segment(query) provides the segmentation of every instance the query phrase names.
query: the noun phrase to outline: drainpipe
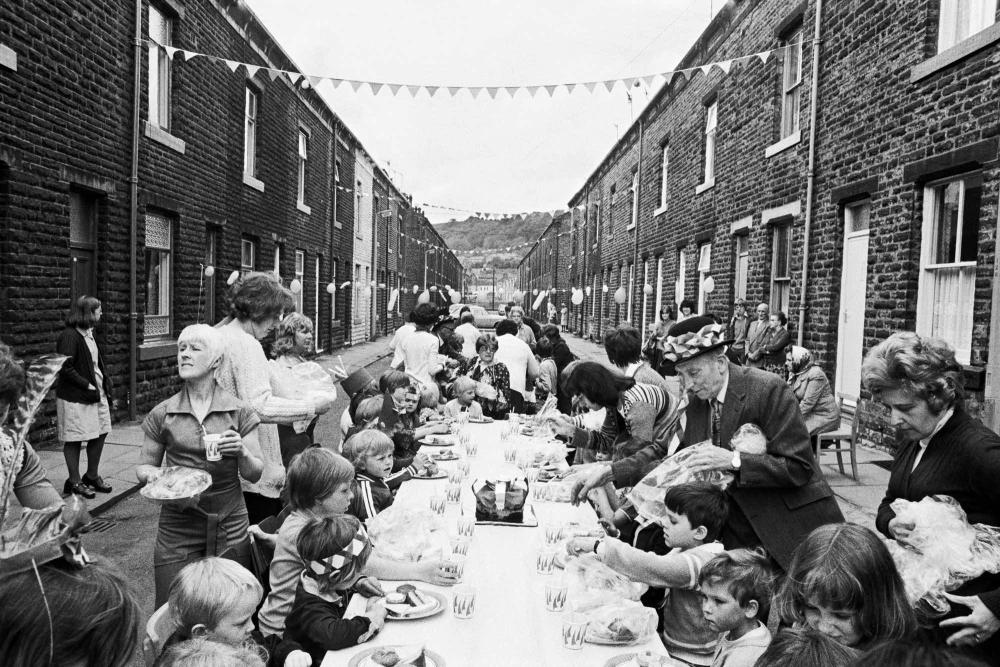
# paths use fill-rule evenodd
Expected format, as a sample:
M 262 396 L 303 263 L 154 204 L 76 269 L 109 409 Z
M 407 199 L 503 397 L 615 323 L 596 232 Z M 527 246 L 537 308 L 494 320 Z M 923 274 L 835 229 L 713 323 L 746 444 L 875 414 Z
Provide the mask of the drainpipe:
M 815 11 L 812 68 L 811 99 L 808 164 L 807 171 L 807 186 L 805 210 L 800 302 L 797 335 L 797 344 L 803 347 L 806 309 L 806 302 L 809 255 L 815 180 L 816 131 L 818 108 L 818 85 L 821 38 L 821 19 L 823 0 L 816 0 Z
M 139 114 L 141 78 L 142 46 L 142 0 L 135 1 L 134 66 L 133 105 L 132 114 L 132 141 L 131 166 L 129 179 L 130 195 L 129 229 L 130 247 L 129 255 L 130 267 L 129 308 L 129 417 L 130 421 L 137 421 L 137 382 L 138 350 L 137 324 L 138 320 L 137 309 L 137 251 L 138 227 L 137 212 L 138 204 L 137 200 L 139 137 Z
M 334 275 L 336 268 L 334 263 L 336 255 L 336 236 L 338 217 L 338 183 L 335 179 L 332 191 L 332 206 L 333 218 L 330 230 L 329 255 L 329 273 L 331 280 L 335 285 L 334 291 L 331 297 L 331 314 L 329 320 L 329 349 L 333 351 L 335 341 L 333 327 L 338 285 Z M 338 150 L 338 123 L 335 118 L 332 124 L 332 168 L 336 170 L 336 162 Z
M 635 195 L 636 207 L 635 214 L 636 218 L 636 222 L 634 231 L 635 237 L 631 269 L 632 279 L 632 283 L 629 288 L 630 293 L 629 298 L 628 318 L 633 326 L 637 326 L 633 315 L 633 307 L 636 303 L 635 294 L 635 285 L 638 275 L 637 268 L 640 214 L 639 209 L 641 201 L 642 166 L 643 156 L 644 123 L 642 118 L 639 119 L 639 150 L 636 180 L 636 191 Z

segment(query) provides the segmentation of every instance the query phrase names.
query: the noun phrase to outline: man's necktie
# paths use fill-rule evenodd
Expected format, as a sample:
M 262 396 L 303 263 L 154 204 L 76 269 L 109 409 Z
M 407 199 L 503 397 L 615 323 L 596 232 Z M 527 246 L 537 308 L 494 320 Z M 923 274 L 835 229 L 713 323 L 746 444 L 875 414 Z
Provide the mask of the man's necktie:
M 711 407 L 711 434 L 713 446 L 721 447 L 721 438 L 720 434 L 721 430 L 721 417 L 722 403 L 716 399 L 712 399 L 710 403 Z

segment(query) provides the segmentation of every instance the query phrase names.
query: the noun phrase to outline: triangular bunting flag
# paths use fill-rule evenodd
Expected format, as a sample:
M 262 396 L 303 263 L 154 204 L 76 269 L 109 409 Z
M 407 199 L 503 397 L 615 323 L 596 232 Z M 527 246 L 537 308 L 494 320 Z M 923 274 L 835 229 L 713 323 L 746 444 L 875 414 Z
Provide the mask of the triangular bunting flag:
M 343 79 L 329 78 L 328 79 L 331 83 L 334 89 L 337 89 L 339 85 L 343 83 Z
M 255 65 L 250 65 L 245 65 L 248 78 L 253 78 L 257 73 L 260 69 L 260 67 Z
M 325 77 L 321 76 L 309 76 L 308 79 L 311 85 L 315 88 L 323 81 Z
M 558 86 L 556 85 L 545 85 L 544 88 L 551 98 L 553 96 L 555 91 Z
M 383 87 L 384 85 L 383 83 L 371 82 L 369 84 L 373 95 L 377 95 Z
M 509 87 L 505 87 L 505 90 L 512 99 L 513 99 L 516 93 L 520 88 L 517 86 L 507 86 Z
M 631 88 L 634 86 L 638 79 L 636 78 L 629 78 L 624 80 L 627 88 Z
M 614 89 L 615 86 L 618 82 L 618 80 L 607 80 L 603 82 L 603 83 L 607 91 L 610 92 Z
M 733 62 L 732 60 L 729 60 L 717 63 L 718 67 L 726 74 L 728 75 L 732 66 Z
M 229 60 L 224 60 L 227 67 L 234 73 L 236 72 L 239 67 L 240 67 L 241 63 L 235 61 Z
M 200 54 L 192 51 L 181 51 L 181 54 L 185 61 L 189 61 Z
M 458 86 L 451 86 L 447 88 L 447 89 L 450 95 L 453 97 L 460 91 L 462 90 L 462 87 Z
M 299 72 L 289 72 L 285 71 L 291 81 L 292 85 L 294 86 L 302 76 Z
M 771 54 L 771 51 L 768 51 L 755 54 L 757 58 L 762 62 L 760 63 L 766 63 Z
M 528 86 L 527 89 L 529 93 L 530 97 L 534 97 L 537 92 L 539 88 L 538 86 Z
M 406 87 L 411 96 L 411 97 L 415 98 L 422 87 L 418 85 L 407 85 Z
M 658 75 L 649 75 L 642 78 L 642 82 L 643 81 L 647 87 L 652 87 L 653 82 Z
M 478 98 L 479 94 L 482 92 L 483 88 L 481 87 L 470 87 L 468 89 L 472 95 L 474 99 Z
M 598 82 L 587 82 L 583 84 L 590 93 L 594 93 L 593 92 Z
M 487 87 L 486 89 L 491 98 L 494 99 L 496 98 L 496 95 L 499 89 L 498 87 Z
M 565 84 L 568 94 L 572 94 L 578 84 L 576 83 L 566 83 L 568 84 Z
M 277 77 L 281 75 L 281 70 L 275 69 L 268 69 L 268 75 L 272 82 L 276 80 Z
M 168 46 L 163 46 L 164 49 L 168 57 L 168 59 L 173 60 L 174 55 L 180 50 L 176 47 Z
M 388 86 L 390 90 L 392 95 L 395 96 L 402 87 L 402 85 L 400 84 L 388 84 Z
M 347 80 L 354 92 L 357 92 L 361 86 L 363 82 L 359 81 L 349 80 Z
M 440 86 L 425 86 L 425 88 L 430 96 L 433 97 L 438 90 L 439 90 Z

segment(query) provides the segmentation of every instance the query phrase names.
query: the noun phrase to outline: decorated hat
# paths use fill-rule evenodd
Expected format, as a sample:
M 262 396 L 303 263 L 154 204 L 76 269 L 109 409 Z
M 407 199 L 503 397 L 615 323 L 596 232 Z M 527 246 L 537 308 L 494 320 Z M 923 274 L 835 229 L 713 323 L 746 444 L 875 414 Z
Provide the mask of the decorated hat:
M 370 384 L 376 382 L 375 378 L 371 374 L 366 368 L 360 368 L 341 381 L 341 386 L 350 398 L 351 398 Z
M 663 344 L 664 357 L 675 366 L 709 352 L 731 344 L 733 340 L 725 340 L 725 327 L 710 317 L 704 316 L 696 316 L 681 321 L 671 327 Z
M 372 545 L 364 528 L 358 518 L 348 515 L 312 520 L 300 533 L 297 544 L 302 558 L 308 562 L 310 576 L 327 578 L 334 581 L 348 579 L 364 566 L 372 551 Z

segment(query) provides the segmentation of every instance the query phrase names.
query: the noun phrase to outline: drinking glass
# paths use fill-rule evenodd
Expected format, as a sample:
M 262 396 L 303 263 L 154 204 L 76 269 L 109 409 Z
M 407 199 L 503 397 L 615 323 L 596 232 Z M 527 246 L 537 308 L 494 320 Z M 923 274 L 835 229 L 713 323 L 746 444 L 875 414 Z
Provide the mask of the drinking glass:
M 457 469 L 461 472 L 463 480 L 469 476 L 471 466 L 469 460 L 461 460 L 457 465 Z
M 539 551 L 536 560 L 536 570 L 539 574 L 546 575 L 550 575 L 554 572 L 556 550 L 552 548 L 544 548 Z
M 463 536 L 459 536 L 451 539 L 452 553 L 463 556 L 467 556 L 470 545 L 470 538 Z
M 444 515 L 446 504 L 446 499 L 444 495 L 436 494 L 429 497 L 429 505 L 432 512 L 439 515 Z
M 566 583 L 562 578 L 545 585 L 545 602 L 547 611 L 559 612 L 564 610 L 567 597 L 568 587 Z
M 475 526 L 475 519 L 472 517 L 460 516 L 457 521 L 457 532 L 459 536 L 466 537 L 473 537 Z
M 461 469 L 461 464 L 458 464 L 455 468 L 449 471 L 448 478 L 449 484 L 459 484 L 464 480 L 464 475 Z
M 563 539 L 564 533 L 564 528 L 562 523 L 556 522 L 546 522 L 544 525 L 545 544 L 550 547 L 558 544 Z
M 537 474 L 536 477 L 536 482 L 531 486 L 532 494 L 532 498 L 534 501 L 541 502 L 547 500 L 547 492 L 548 488 L 546 484 L 537 481 Z
M 455 575 L 456 581 L 461 582 L 464 574 L 464 569 L 466 561 L 466 556 L 459 554 L 453 552 L 445 561 L 444 564 L 445 569 Z
M 581 650 L 583 647 L 589 622 L 586 616 L 582 614 L 573 612 L 565 617 L 562 627 L 562 638 L 564 648 L 575 650 Z
M 450 483 L 446 486 L 445 493 L 446 504 L 458 504 L 461 500 L 461 492 L 462 488 L 460 483 Z
M 513 463 L 516 461 L 517 453 L 517 449 L 512 446 L 508 446 L 504 452 L 504 459 L 506 463 Z
M 473 586 L 463 585 L 455 588 L 453 595 L 453 614 L 456 618 L 465 619 L 469 619 L 474 615 L 476 604 L 476 590 Z

